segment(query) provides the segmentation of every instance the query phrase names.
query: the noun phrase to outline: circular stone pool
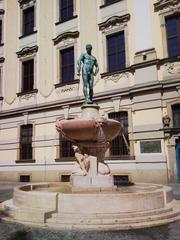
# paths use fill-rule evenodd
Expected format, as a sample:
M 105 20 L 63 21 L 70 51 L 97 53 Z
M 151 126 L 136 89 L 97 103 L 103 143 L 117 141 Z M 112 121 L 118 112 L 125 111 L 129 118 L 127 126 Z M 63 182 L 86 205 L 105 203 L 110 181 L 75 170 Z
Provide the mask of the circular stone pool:
M 180 213 L 180 208 L 178 202 L 173 200 L 171 188 L 166 186 L 153 184 L 137 183 L 132 186 L 119 187 L 113 191 L 79 191 L 74 193 L 70 183 L 39 183 L 37 184 L 29 184 L 15 188 L 13 197 L 14 198 L 3 203 L 4 211 L 9 214 L 9 219 L 23 223 L 41 224 L 43 226 L 62 228 L 93 229 L 102 229 L 107 230 L 137 228 L 153 226 L 167 223 L 179 219 Z

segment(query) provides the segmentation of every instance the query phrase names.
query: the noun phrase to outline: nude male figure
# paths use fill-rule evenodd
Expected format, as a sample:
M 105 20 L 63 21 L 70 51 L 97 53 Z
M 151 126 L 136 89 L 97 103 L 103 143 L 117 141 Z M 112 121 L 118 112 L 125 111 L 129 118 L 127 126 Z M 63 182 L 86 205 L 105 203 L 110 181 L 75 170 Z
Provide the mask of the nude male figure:
M 96 58 L 91 54 L 92 50 L 92 46 L 91 44 L 87 44 L 86 47 L 86 53 L 82 54 L 81 55 L 78 61 L 78 67 L 77 71 L 78 75 L 80 75 L 81 67 L 81 63 L 83 63 L 82 71 L 83 85 L 83 91 L 85 99 L 85 103 L 90 104 L 94 103 L 93 102 L 93 90 L 94 76 L 96 76 L 99 71 L 99 67 Z M 87 93 L 87 89 L 89 86 L 89 94 Z M 95 67 L 95 72 L 94 70 Z

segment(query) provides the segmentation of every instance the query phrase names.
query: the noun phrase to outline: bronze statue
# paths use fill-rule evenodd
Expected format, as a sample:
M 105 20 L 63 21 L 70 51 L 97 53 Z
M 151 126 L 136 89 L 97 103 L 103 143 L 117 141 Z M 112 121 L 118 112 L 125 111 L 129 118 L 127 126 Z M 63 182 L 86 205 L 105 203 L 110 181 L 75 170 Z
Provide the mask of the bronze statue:
M 81 63 L 83 63 L 82 73 L 83 83 L 83 91 L 85 99 L 85 103 L 90 104 L 94 103 L 93 102 L 93 90 L 94 76 L 96 76 L 99 71 L 99 67 L 97 61 L 95 57 L 91 55 L 92 47 L 92 45 L 87 43 L 86 48 L 87 53 L 81 54 L 81 55 L 78 61 L 78 67 L 77 71 L 78 75 L 80 75 L 81 67 Z M 87 94 L 87 87 L 89 87 L 89 94 Z M 96 68 L 94 72 L 94 67 Z

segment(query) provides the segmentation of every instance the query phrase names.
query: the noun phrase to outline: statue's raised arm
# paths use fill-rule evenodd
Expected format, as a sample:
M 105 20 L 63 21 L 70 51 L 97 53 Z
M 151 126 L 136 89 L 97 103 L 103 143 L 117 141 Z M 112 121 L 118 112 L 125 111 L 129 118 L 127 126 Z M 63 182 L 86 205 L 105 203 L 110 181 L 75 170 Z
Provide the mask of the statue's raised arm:
M 77 74 L 80 75 L 81 69 L 81 64 L 83 63 L 82 71 L 83 85 L 83 91 L 85 99 L 85 103 L 90 104 L 94 103 L 93 102 L 93 90 L 94 76 L 96 76 L 99 71 L 99 67 L 97 61 L 95 57 L 91 55 L 92 47 L 92 45 L 91 44 L 87 44 L 86 47 L 86 53 L 80 55 L 80 56 L 77 63 Z M 87 89 L 89 86 L 89 94 L 87 94 Z M 95 67 L 95 72 L 94 70 Z

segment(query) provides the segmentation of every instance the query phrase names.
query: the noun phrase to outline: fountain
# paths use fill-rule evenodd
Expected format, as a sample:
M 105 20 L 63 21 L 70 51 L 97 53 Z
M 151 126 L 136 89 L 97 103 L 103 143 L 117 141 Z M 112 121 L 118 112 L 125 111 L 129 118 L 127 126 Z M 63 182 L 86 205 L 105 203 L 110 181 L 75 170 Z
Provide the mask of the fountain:
M 5 219 L 23 223 L 34 224 L 48 227 L 52 227 L 74 229 L 110 230 L 140 228 L 154 226 L 172 222 L 180 218 L 180 207 L 178 201 L 173 200 L 171 188 L 166 186 L 154 184 L 140 183 L 134 183 L 132 186 L 120 187 L 115 186 L 111 172 L 107 164 L 104 163 L 104 156 L 109 143 L 119 134 L 121 134 L 123 127 L 120 122 L 110 119 L 103 118 L 99 113 L 99 106 L 92 101 L 93 91 L 91 84 L 91 71 L 88 76 L 83 75 L 85 102 L 81 108 L 81 116 L 76 119 L 56 121 L 56 127 L 57 131 L 62 133 L 65 137 L 73 142 L 73 148 L 77 162 L 75 164 L 71 177 L 71 183 L 45 183 L 29 184 L 15 188 L 13 198 L 3 203 L 4 209 L 8 215 Z M 91 60 L 91 52 L 88 44 L 87 51 L 87 55 L 82 55 L 79 61 L 79 72 L 82 59 L 86 70 L 90 71 L 87 65 L 93 62 L 92 66 L 98 68 L 97 61 L 93 56 Z M 87 78 L 90 89 L 88 98 L 87 94 Z M 84 60 L 87 56 L 87 62 Z

